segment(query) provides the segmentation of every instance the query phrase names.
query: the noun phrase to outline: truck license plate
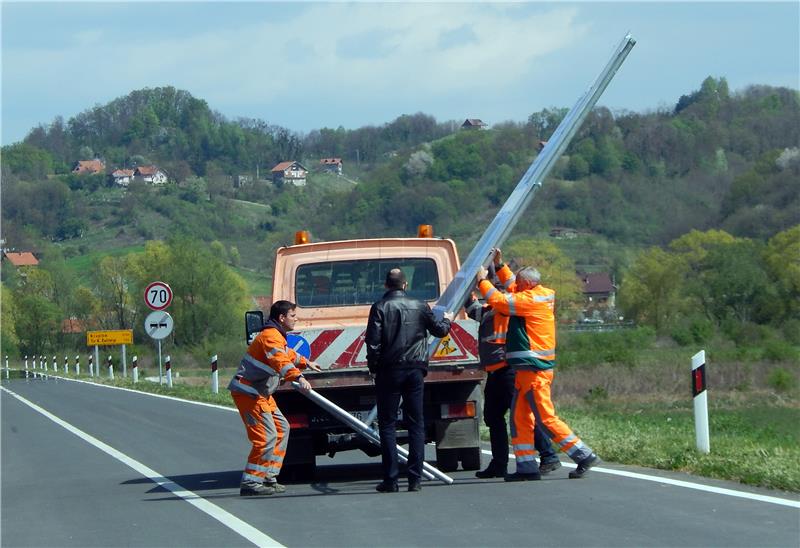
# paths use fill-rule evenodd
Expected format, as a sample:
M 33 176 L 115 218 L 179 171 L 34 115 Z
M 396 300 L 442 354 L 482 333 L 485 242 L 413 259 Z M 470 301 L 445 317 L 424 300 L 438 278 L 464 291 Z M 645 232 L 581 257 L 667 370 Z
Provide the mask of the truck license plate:
M 351 410 L 347 412 L 354 417 L 365 423 L 370 413 L 371 409 L 365 410 Z M 397 420 L 403 420 L 403 413 L 402 408 L 398 408 Z

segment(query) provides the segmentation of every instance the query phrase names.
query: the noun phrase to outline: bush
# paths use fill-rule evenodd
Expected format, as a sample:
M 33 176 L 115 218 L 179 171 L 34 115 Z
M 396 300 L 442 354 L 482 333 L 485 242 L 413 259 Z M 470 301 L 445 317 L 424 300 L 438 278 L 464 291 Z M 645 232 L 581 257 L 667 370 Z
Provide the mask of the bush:
M 776 368 L 770 372 L 767 381 L 770 386 L 777 391 L 786 392 L 794 389 L 797 385 L 797 380 L 793 374 L 785 369 L 781 368 Z
M 680 346 L 688 346 L 694 344 L 702 344 L 710 340 L 714 334 L 714 326 L 712 322 L 704 317 L 693 317 L 682 322 L 672 330 L 671 336 Z
M 794 345 L 800 345 L 800 319 L 790 319 L 785 322 L 782 329 L 784 337 L 788 342 Z
M 767 360 L 774 362 L 798 360 L 798 351 L 790 344 L 780 340 L 775 339 L 765 342 L 763 356 Z

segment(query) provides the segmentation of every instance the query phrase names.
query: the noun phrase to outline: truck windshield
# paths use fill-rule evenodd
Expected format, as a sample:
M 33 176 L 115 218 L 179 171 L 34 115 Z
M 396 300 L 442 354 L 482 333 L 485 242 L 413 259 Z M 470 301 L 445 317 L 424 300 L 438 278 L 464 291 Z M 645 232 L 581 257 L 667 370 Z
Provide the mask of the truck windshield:
M 384 283 L 386 274 L 391 268 L 402 268 L 408 282 L 407 293 L 411 297 L 427 301 L 437 300 L 439 296 L 439 279 L 435 261 L 427 258 L 407 258 L 405 259 L 378 259 L 326 262 L 302 265 L 296 270 L 295 295 L 297 305 L 301 307 L 330 307 L 348 305 L 370 305 L 379 300 L 385 292 Z

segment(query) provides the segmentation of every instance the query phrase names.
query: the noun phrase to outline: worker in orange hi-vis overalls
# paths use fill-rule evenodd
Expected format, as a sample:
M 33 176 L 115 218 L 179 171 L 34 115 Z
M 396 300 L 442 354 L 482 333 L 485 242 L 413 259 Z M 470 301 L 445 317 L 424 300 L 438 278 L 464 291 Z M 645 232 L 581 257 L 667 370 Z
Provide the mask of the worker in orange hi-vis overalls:
M 601 462 L 590 447 L 583 443 L 556 414 L 551 398 L 556 341 L 554 308 L 555 304 L 555 291 L 540 285 L 540 273 L 532 267 L 522 268 L 515 277 L 509 268 L 503 265 L 501 252 L 498 248 L 493 256 L 499 279 L 511 293 L 507 294 L 497 290 L 487 279 L 487 270 L 483 267 L 478 275 L 478 286 L 487 303 L 499 313 L 510 316 L 506 341 L 506 360 L 515 371 L 515 392 L 513 405 L 512 442 L 517 464 L 516 472 L 505 477 L 506 481 L 540 480 L 541 475 L 535 459 L 534 424 L 539 423 L 551 440 L 577 464 L 577 468 L 569 473 L 569 478 L 582 478 L 590 468 Z
M 288 443 L 289 423 L 278 408 L 272 395 L 277 388 L 281 379 L 298 382 L 302 391 L 311 390 L 311 384 L 303 377 L 301 369 L 309 368 L 320 372 L 319 366 L 303 357 L 287 346 L 286 334 L 293 329 L 296 322 L 296 304 L 281 299 L 271 306 L 269 320 L 249 346 L 228 388 L 238 409 L 252 446 L 242 478 L 240 496 L 261 496 L 284 492 L 285 487 L 277 483 L 277 477 L 280 472 Z

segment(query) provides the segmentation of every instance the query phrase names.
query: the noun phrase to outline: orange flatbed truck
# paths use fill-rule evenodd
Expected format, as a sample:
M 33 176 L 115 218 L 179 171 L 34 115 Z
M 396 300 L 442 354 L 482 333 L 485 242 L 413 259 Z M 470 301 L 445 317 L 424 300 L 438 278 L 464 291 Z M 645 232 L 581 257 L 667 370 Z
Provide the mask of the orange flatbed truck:
M 277 249 L 274 269 L 272 301 L 287 300 L 297 303 L 297 324 L 288 337 L 289 346 L 320 365 L 324 371 L 304 373 L 315 391 L 362 420 L 366 420 L 375 403 L 375 386 L 367 368 L 364 335 L 371 305 L 383 296 L 386 271 L 396 267 L 403 269 L 408 281 L 407 293 L 433 306 L 461 267 L 453 240 L 428 237 L 433 232 L 426 225 L 415 238 L 381 238 L 310 243 L 306 233 L 298 233 L 295 245 Z M 437 343 L 425 381 L 424 406 L 426 441 L 436 443 L 437 466 L 443 471 L 454 471 L 460 464 L 466 471 L 480 468 L 479 425 L 482 406 L 481 382 L 485 375 L 478 363 L 477 323 L 465 316 L 462 311 L 454 319 L 450 334 Z M 298 478 L 313 476 L 317 456 L 358 448 L 371 456 L 379 455 L 380 450 L 285 383 L 274 396 L 292 426 L 290 440 L 284 464 L 284 475 Z M 246 327 L 248 340 L 262 329 L 264 318 L 260 311 L 247 312 Z M 401 419 L 397 442 L 405 443 L 407 434 Z

